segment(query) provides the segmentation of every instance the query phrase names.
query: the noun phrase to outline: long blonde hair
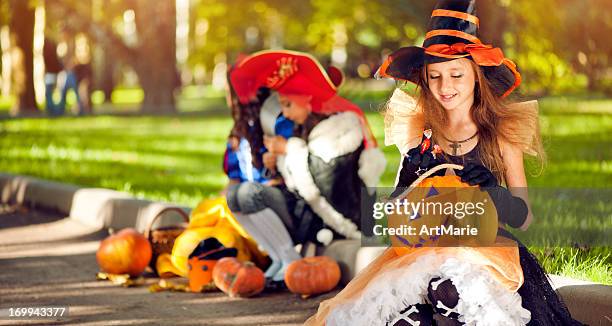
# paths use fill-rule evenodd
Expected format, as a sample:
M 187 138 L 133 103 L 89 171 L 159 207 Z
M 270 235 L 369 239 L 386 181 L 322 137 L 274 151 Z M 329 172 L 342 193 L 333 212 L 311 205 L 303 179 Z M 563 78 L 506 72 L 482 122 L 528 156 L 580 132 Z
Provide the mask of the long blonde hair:
M 479 140 L 479 155 L 484 165 L 492 171 L 501 184 L 505 181 L 505 170 L 499 142 L 504 141 L 519 148 L 525 152 L 535 156 L 542 167 L 545 161 L 545 155 L 540 136 L 537 110 L 521 110 L 511 109 L 503 99 L 495 95 L 482 70 L 473 61 L 469 60 L 475 72 L 477 79 L 474 95 L 474 103 L 470 111 L 471 116 L 477 127 Z M 425 67 L 416 86 L 419 91 L 417 103 L 423 109 L 426 128 L 432 128 L 434 141 L 438 144 L 448 123 L 448 118 L 445 110 L 435 98 L 428 86 Z

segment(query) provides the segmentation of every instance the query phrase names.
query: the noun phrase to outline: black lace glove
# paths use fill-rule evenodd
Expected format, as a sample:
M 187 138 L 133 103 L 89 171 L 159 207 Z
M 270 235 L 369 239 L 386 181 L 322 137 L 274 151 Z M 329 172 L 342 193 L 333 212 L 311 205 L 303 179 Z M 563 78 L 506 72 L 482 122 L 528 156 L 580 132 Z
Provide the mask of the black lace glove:
M 391 195 L 392 197 L 396 197 L 400 194 L 408 187 L 424 172 L 438 165 L 443 163 L 441 154 L 434 154 L 433 151 L 434 146 L 428 146 L 430 147 L 421 154 L 422 145 L 420 143 L 418 146 L 409 150 L 402 160 L 402 165 L 395 191 Z M 444 171 L 442 170 L 433 174 L 433 176 L 444 175 Z M 426 140 L 424 136 L 422 140 Z
M 481 165 L 468 164 L 461 171 L 456 171 L 456 175 L 460 176 L 462 181 L 473 186 L 478 185 L 489 194 L 495 206 L 500 221 L 514 228 L 517 228 L 523 225 L 528 215 L 528 208 L 524 200 L 519 197 L 513 196 L 511 192 L 506 188 L 499 186 L 496 178 L 490 170 Z
M 463 170 L 459 170 L 455 171 L 457 176 L 461 177 L 461 181 L 470 184 L 471 186 L 490 187 L 494 187 L 499 185 L 496 178 L 490 170 L 485 167 L 481 165 L 467 164 Z
M 433 145 L 421 154 L 421 145 L 420 145 L 408 151 L 406 158 L 404 160 L 403 165 L 404 167 L 404 162 L 411 165 L 424 172 L 428 170 L 433 167 L 442 163 L 441 158 L 440 160 L 441 155 L 433 155 Z

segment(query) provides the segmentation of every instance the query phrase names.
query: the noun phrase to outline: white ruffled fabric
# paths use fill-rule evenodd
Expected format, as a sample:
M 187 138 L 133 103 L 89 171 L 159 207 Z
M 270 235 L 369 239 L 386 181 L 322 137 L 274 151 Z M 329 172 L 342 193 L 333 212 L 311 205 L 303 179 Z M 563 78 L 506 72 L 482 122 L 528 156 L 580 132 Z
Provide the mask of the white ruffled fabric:
M 385 146 L 396 145 L 401 154 L 406 154 L 408 150 L 419 144 L 421 139 L 424 128 L 424 119 L 422 109 L 418 107 L 415 99 L 405 92 L 396 88 L 387 104 L 387 108 L 385 114 Z
M 379 275 L 371 281 L 361 295 L 351 302 L 337 307 L 330 313 L 326 321 L 326 325 L 345 325 L 358 326 L 383 325 L 387 322 L 392 322 L 400 317 L 398 313 L 408 306 L 419 303 L 426 303 L 427 288 L 431 278 L 438 277 L 451 280 L 457 289 L 460 298 L 457 306 L 454 310 L 460 315 L 459 320 L 467 325 L 493 325 L 498 326 L 509 325 L 525 325 L 531 320 L 531 313 L 522 307 L 522 301 L 519 294 L 508 290 L 494 280 L 488 271 L 481 266 L 459 260 L 445 255 L 432 253 L 417 258 L 415 262 L 404 268 L 391 270 Z

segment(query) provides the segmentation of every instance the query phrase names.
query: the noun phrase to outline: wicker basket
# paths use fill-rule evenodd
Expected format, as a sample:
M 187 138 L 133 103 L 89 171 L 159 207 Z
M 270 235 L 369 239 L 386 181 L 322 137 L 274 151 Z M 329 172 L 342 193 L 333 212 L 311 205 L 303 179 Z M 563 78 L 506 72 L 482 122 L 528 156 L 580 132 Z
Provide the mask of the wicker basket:
M 145 229 L 144 234 L 151 244 L 152 248 L 152 257 L 150 262 L 150 266 L 156 274 L 156 261 L 160 254 L 167 253 L 171 253 L 175 240 L 187 227 L 189 220 L 189 216 L 183 209 L 176 207 L 165 207 L 150 221 Z M 178 225 L 162 227 L 152 230 L 153 224 L 166 213 L 172 211 L 178 213 L 183 218 L 185 222 Z

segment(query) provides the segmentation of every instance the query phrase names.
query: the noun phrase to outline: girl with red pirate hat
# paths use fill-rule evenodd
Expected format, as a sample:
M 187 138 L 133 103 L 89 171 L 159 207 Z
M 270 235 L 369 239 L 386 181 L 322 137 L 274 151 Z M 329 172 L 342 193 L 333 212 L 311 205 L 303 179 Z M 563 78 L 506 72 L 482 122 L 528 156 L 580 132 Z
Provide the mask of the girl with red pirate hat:
M 270 184 L 275 182 L 266 172 L 262 160 L 262 155 L 266 150 L 263 143 L 265 131 L 262 127 L 261 119 L 262 111 L 264 116 L 271 110 L 270 121 L 267 121 L 272 133 L 287 138 L 291 137 L 293 131 L 294 123 L 279 113 L 280 105 L 274 95 L 272 97 L 269 88 L 260 88 L 255 98 L 245 102 L 240 101 L 231 83 L 230 74 L 232 67 L 228 72 L 228 81 L 227 100 L 234 123 L 229 135 L 223 162 L 223 168 L 230 181 L 224 192 L 231 186 L 246 181 Z
M 256 97 L 258 88 L 265 87 L 278 94 L 283 116 L 295 122 L 294 135 L 287 140 L 282 137 L 266 137 L 263 142 L 268 150 L 263 157 L 264 166 L 282 175 L 284 184 L 274 187 L 248 182 L 231 189 L 228 195 L 228 205 L 238 220 L 249 233 L 269 254 L 273 262 L 265 274 L 274 281 L 283 281 L 287 265 L 300 257 L 293 248 L 295 244 L 310 241 L 326 245 L 336 238 L 361 239 L 361 189 L 365 187 L 376 187 L 386 163 L 361 109 L 336 93 L 341 76 L 336 69 L 333 74 L 327 73 L 311 55 L 290 51 L 263 51 L 245 58 L 231 71 L 231 82 L 241 101 L 247 102 Z
M 463 182 L 487 191 L 494 204 L 500 224 L 526 230 L 532 219 L 525 190 L 527 186 L 523 163 L 523 153 L 543 158 L 537 124 L 537 103 L 531 102 L 509 105 L 504 100 L 522 81 L 515 63 L 504 57 L 502 50 L 482 43 L 477 34 L 479 24 L 475 0 L 446 0 L 438 2 L 432 14 L 423 46 L 402 48 L 391 54 L 377 71 L 377 76 L 416 83 L 419 93 L 416 100 L 398 88 L 389 101 L 385 119 L 386 145 L 396 144 L 402 154 L 395 195 L 400 194 L 423 173 L 442 163 L 463 164 L 463 169 L 455 172 Z M 334 298 L 320 304 L 319 311 L 305 324 L 350 325 L 568 325 L 577 324 L 549 284 L 545 273 L 533 255 L 503 228 L 493 235 L 497 247 L 423 247 L 389 248 L 354 279 Z

